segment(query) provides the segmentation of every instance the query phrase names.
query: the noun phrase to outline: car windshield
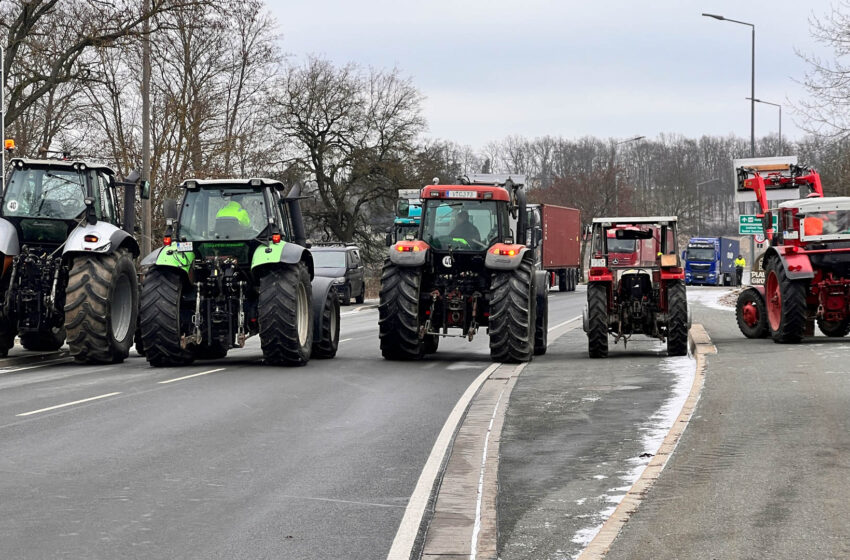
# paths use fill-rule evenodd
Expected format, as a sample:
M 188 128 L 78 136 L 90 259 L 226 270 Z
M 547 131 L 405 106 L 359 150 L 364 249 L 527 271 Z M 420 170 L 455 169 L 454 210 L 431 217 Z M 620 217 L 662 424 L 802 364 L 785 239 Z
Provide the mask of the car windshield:
M 431 199 L 426 202 L 422 239 L 437 249 L 446 249 L 476 251 L 489 247 L 494 241 L 510 237 L 510 231 L 499 231 L 498 203 L 494 201 L 477 201 L 437 200 Z M 503 229 L 508 224 L 502 224 Z
M 224 187 L 217 185 L 213 187 L 201 187 L 194 190 L 188 190 L 183 201 L 178 233 L 180 239 L 186 241 L 203 241 L 227 239 L 232 240 L 247 240 L 254 239 L 265 229 L 268 222 L 268 215 L 263 190 L 243 187 Z
M 345 251 L 313 251 L 312 253 L 314 265 L 317 268 L 343 268 L 346 266 Z
M 687 260 L 692 261 L 711 261 L 715 260 L 715 250 L 712 248 L 692 248 L 687 248 Z
M 72 170 L 44 169 L 15 169 L 11 175 L 3 203 L 2 216 L 35 217 L 69 220 L 79 217 L 85 209 L 86 188 L 84 175 Z
M 623 239 L 609 238 L 607 244 L 609 253 L 634 253 L 636 250 L 636 240 L 632 239 Z
M 831 211 L 811 212 L 805 213 L 803 228 L 805 237 L 819 237 L 842 238 L 850 237 L 850 210 L 829 210 Z

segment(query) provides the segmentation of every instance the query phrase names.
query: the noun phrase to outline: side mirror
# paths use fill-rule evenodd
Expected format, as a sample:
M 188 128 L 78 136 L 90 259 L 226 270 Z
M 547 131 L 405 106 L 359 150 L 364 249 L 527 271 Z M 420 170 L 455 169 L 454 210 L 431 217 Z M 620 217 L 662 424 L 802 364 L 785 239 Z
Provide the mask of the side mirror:
M 150 200 L 150 182 L 146 180 L 140 183 L 140 198 L 143 200 Z
M 86 220 L 89 225 L 95 225 L 97 222 L 97 218 L 94 206 L 94 199 L 91 197 L 87 197 L 84 199 L 86 218 Z
M 162 208 L 163 214 L 166 219 L 176 220 L 178 216 L 178 212 L 177 203 L 175 199 L 165 199 L 162 204 Z

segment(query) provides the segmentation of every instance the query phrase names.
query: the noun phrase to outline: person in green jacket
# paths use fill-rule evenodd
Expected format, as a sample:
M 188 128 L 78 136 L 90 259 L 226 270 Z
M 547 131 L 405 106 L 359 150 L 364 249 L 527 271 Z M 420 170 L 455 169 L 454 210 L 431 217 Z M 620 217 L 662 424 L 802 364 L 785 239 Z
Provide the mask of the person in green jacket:
M 741 286 L 743 273 L 746 264 L 745 260 L 740 253 L 734 261 L 734 263 L 736 274 L 736 285 Z

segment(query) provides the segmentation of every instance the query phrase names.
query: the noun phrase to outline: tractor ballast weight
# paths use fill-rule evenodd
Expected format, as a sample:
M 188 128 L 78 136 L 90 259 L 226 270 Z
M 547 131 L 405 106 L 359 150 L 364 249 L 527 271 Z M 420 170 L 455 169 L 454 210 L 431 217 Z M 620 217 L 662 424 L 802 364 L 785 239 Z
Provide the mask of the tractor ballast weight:
M 679 260 L 677 241 L 677 218 L 673 216 L 653 217 L 625 217 L 595 218 L 592 223 L 590 267 L 588 277 L 587 306 L 583 313 L 583 328 L 588 337 L 588 350 L 591 358 L 607 358 L 609 335 L 613 335 L 615 344 L 622 340 L 625 348 L 632 335 L 641 334 L 666 342 L 668 355 L 679 356 L 687 354 L 687 341 L 690 318 L 687 304 L 684 271 Z M 611 239 L 635 241 L 635 259 L 623 265 L 616 263 L 608 246 Z
M 264 356 L 269 363 L 280 365 L 305 365 L 311 357 L 330 358 L 336 354 L 339 334 L 339 304 L 330 278 L 314 277 L 312 254 L 298 240 L 306 243 L 299 205 L 300 189 L 294 187 L 287 197 L 282 196 L 283 184 L 273 179 L 188 180 L 183 182 L 180 210 L 170 201 L 165 204 L 166 224 L 163 247 L 151 253 L 141 262 L 146 271 L 142 287 L 141 318 L 141 342 L 146 359 L 154 366 L 186 365 L 197 359 L 223 358 L 231 348 L 243 347 L 248 336 L 259 335 Z
M 3 258 L 2 279 L 2 326 L 0 330 L 0 354 L 6 355 L 18 333 L 23 347 L 33 350 L 57 350 L 66 340 L 76 361 L 88 363 L 115 363 L 127 357 L 134 334 L 138 303 L 136 276 L 133 260 L 139 253 L 139 245 L 133 237 L 134 213 L 119 213 L 118 188 L 124 187 L 125 208 L 135 202 L 136 189 L 141 186 L 142 199 L 149 195 L 149 183 L 139 181 L 135 172 L 125 181 L 116 181 L 114 171 L 106 166 L 79 160 L 36 160 L 17 158 L 11 160 L 5 189 L 0 200 L 0 252 Z
M 460 337 L 472 340 L 481 328 L 486 328 L 490 336 L 491 359 L 501 362 L 525 362 L 545 352 L 548 320 L 548 291 L 546 273 L 536 269 L 527 239 L 525 182 L 523 176 L 472 175 L 461 178 L 455 185 L 428 185 L 422 191 L 422 211 L 417 239 L 400 240 L 391 246 L 382 273 L 379 312 L 380 345 L 384 358 L 403 360 L 418 359 L 437 350 L 441 337 Z
M 850 332 L 850 197 L 824 197 L 820 177 L 814 169 L 796 165 L 789 165 L 764 173 L 760 169 L 742 168 L 737 170 L 738 188 L 753 190 L 760 205 L 762 222 L 769 246 L 762 257 L 765 274 L 765 286 L 748 288 L 739 295 L 736 310 L 737 323 L 744 336 L 755 338 L 770 335 L 776 343 L 796 343 L 814 334 L 814 324 L 828 337 L 842 337 Z M 767 192 L 772 188 L 789 185 L 809 189 L 806 198 L 781 202 L 775 209 L 768 209 Z M 775 214 L 779 227 L 775 231 L 772 223 Z

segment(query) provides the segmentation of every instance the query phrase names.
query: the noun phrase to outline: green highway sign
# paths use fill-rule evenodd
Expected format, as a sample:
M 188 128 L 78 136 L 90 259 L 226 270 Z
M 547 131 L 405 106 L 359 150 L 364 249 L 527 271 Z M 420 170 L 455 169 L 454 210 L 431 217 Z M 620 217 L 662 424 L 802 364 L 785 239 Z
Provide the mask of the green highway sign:
M 762 224 L 762 220 L 755 215 L 739 215 L 739 235 L 755 235 L 764 233 Z M 772 220 L 774 229 L 777 229 L 778 225 L 778 218 L 775 214 Z

